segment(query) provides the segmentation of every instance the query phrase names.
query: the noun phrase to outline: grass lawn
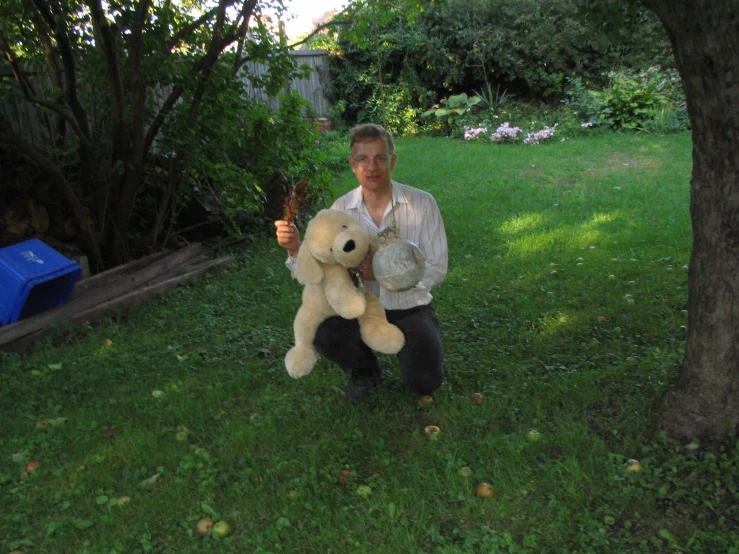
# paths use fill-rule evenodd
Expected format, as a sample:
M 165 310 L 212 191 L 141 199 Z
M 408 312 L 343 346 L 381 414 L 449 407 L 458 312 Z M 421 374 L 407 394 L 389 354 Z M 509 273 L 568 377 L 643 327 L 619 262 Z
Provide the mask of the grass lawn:
M 388 378 L 379 391 L 357 406 L 344 401 L 345 374 L 323 359 L 304 380 L 292 380 L 282 362 L 292 342 L 292 321 L 300 302 L 300 286 L 289 278 L 283 253 L 272 236 L 258 237 L 240 251 L 232 269 L 175 290 L 143 306 L 65 335 L 57 332 L 27 355 L 0 355 L 0 550 L 33 553 L 292 553 L 697 552 L 739 552 L 739 446 L 735 443 L 678 443 L 658 432 L 658 403 L 677 375 L 685 344 L 687 273 L 691 244 L 689 209 L 691 137 L 605 134 L 530 147 L 417 138 L 398 140 L 399 165 L 394 178 L 434 193 L 444 217 L 450 248 L 450 273 L 435 295 L 446 352 L 447 381 L 426 408 L 400 387 L 395 358 L 382 357 Z M 205 517 L 227 521 L 233 532 L 225 538 L 195 533 L 196 521 Z M 355 185 L 349 171 L 336 179 L 337 195 Z M 492 484 L 495 494 L 485 501 L 474 494 L 482 481 Z M 625 461 L 640 459 L 641 472 L 627 472 Z M 422 432 L 431 423 L 442 430 L 435 440 Z M 28 476 L 21 475 L 32 458 L 41 464 Z M 475 391 L 485 395 L 481 405 L 472 402 Z

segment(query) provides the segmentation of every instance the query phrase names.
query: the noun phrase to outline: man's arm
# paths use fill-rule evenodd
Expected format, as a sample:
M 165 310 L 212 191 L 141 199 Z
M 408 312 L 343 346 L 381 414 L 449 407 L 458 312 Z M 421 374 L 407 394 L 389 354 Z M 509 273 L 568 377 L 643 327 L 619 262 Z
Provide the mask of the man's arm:
M 444 225 L 436 201 L 432 198 L 426 208 L 421 236 L 421 244 L 418 245 L 425 257 L 425 269 L 423 277 L 415 287 L 429 289 L 442 283 L 448 272 L 448 248 Z

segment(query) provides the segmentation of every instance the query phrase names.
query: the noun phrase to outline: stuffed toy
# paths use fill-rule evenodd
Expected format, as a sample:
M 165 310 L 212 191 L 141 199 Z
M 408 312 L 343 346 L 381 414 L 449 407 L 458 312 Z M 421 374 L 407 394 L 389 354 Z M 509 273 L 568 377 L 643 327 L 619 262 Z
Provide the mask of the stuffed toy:
M 295 277 L 303 285 L 302 302 L 294 321 L 295 346 L 287 353 L 285 360 L 286 369 L 293 378 L 300 378 L 310 373 L 318 359 L 319 355 L 313 343 L 317 329 L 321 323 L 329 317 L 338 315 L 346 319 L 358 319 L 362 340 L 372 349 L 385 354 L 396 354 L 403 347 L 404 337 L 400 329 L 387 321 L 384 309 L 377 297 L 360 287 L 355 286 L 349 268 L 358 268 L 371 248 L 374 252 L 378 246 L 374 240 L 351 215 L 337 210 L 325 209 L 317 213 L 309 223 L 298 253 L 295 269 Z

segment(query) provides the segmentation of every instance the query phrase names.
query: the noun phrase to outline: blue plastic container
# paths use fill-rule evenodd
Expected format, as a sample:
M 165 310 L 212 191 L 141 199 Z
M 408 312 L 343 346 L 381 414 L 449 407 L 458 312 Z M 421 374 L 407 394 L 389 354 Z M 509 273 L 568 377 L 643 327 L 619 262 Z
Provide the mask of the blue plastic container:
M 4 326 L 61 305 L 67 302 L 81 272 L 80 266 L 75 262 L 67 258 L 38 239 L 33 239 L 12 246 L 0 249 L 0 325 Z

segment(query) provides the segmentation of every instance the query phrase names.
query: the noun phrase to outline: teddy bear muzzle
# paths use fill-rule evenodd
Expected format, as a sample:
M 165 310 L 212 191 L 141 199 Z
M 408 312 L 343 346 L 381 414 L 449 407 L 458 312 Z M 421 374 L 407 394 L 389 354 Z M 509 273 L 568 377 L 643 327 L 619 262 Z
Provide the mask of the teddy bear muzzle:
M 336 262 L 348 268 L 355 267 L 361 264 L 369 249 L 369 241 L 361 228 L 354 229 L 350 228 L 338 234 L 334 242 L 333 251 Z

